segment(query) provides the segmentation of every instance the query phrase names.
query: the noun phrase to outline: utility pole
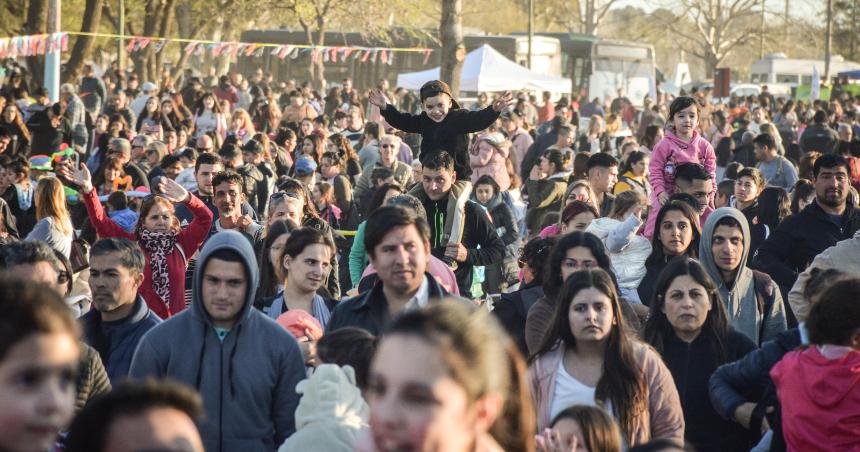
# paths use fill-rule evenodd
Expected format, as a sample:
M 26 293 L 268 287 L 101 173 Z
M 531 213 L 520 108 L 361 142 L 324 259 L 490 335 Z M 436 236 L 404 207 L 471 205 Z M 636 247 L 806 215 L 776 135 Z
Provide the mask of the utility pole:
M 833 0 L 827 0 L 826 19 L 825 57 L 825 65 L 823 77 L 824 83 L 829 86 L 830 83 L 830 64 L 832 48 L 832 34 L 833 12 Z
M 765 24 L 765 6 L 766 0 L 761 0 L 761 13 L 760 28 L 759 59 L 764 59 L 764 46 Z
M 527 68 L 532 69 L 533 40 L 534 36 L 534 0 L 528 0 L 528 45 L 527 64 Z
M 125 69 L 126 51 L 124 39 L 125 29 L 125 0 L 119 0 L 119 33 L 120 37 L 118 41 L 117 66 L 121 74 Z
M 785 0 L 784 21 L 783 42 L 788 42 L 789 32 L 790 8 L 790 0 Z
M 46 54 L 44 78 L 44 84 L 48 91 L 49 99 L 53 102 L 57 102 L 59 98 L 60 64 L 61 60 L 61 48 L 56 45 L 55 50 Z M 53 37 L 53 33 L 59 33 L 61 28 L 61 0 L 50 0 L 48 5 L 47 28 L 47 33 Z

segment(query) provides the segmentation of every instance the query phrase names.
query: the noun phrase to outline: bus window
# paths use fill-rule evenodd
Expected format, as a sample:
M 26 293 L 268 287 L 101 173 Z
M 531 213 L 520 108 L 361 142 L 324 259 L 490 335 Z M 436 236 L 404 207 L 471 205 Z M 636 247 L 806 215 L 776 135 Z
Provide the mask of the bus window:
M 776 74 L 776 82 L 779 83 L 798 83 L 798 75 L 794 74 Z

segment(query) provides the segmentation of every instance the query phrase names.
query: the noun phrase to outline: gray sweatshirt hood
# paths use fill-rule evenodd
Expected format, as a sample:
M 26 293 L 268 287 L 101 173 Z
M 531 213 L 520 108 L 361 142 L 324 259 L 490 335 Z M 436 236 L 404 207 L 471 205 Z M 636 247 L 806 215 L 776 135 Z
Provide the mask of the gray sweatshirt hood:
M 203 304 L 201 296 L 202 280 L 205 267 L 212 254 L 221 250 L 229 250 L 238 254 L 242 260 L 248 279 L 248 288 L 245 298 L 245 303 L 239 315 L 237 326 L 241 324 L 248 317 L 253 305 L 255 291 L 259 284 L 259 271 L 256 261 L 255 254 L 247 238 L 240 233 L 230 230 L 224 230 L 212 236 L 205 244 L 201 250 L 197 260 L 196 269 L 193 276 L 191 310 L 193 317 L 211 326 L 211 319 Z

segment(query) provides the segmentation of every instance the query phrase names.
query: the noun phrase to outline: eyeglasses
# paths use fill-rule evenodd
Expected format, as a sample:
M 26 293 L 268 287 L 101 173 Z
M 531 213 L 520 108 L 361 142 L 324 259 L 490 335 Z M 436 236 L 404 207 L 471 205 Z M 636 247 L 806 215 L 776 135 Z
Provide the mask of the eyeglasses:
M 64 284 L 68 283 L 71 279 L 71 275 L 69 272 L 65 271 L 60 271 L 62 272 L 59 272 L 57 280 L 59 284 Z

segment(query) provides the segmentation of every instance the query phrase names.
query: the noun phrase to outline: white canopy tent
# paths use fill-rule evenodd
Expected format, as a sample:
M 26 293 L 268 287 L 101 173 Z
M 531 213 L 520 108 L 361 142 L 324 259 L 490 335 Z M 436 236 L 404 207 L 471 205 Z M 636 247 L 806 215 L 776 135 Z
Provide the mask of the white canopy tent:
M 544 74 L 532 71 L 508 59 L 489 45 L 485 44 L 466 55 L 461 72 L 460 90 L 470 92 L 494 92 L 512 90 L 548 91 L 554 93 L 568 93 L 571 89 L 571 79 Z M 440 79 L 440 67 L 423 71 L 398 74 L 397 85 L 408 89 L 419 89 L 425 82 Z

